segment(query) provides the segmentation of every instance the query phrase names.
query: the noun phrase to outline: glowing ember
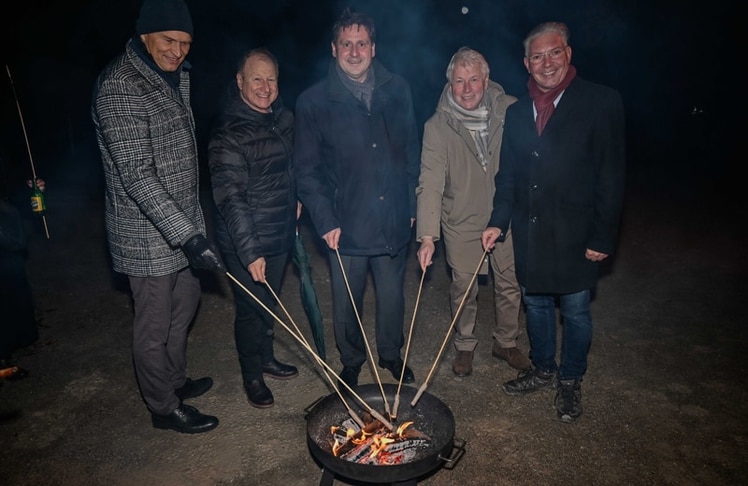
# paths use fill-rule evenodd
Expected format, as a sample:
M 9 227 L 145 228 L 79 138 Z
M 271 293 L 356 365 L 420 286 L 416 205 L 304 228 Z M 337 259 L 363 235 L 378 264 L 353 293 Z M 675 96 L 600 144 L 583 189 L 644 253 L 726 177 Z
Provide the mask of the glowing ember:
M 423 446 L 431 440 L 428 436 L 415 429 L 412 421 L 404 422 L 394 431 L 390 431 L 378 421 L 368 416 L 363 429 L 361 429 L 355 421 L 349 418 L 340 425 L 331 427 L 331 433 L 333 438 L 332 449 L 333 455 L 342 459 L 360 464 L 379 465 L 390 465 L 407 463 L 415 458 L 418 448 Z

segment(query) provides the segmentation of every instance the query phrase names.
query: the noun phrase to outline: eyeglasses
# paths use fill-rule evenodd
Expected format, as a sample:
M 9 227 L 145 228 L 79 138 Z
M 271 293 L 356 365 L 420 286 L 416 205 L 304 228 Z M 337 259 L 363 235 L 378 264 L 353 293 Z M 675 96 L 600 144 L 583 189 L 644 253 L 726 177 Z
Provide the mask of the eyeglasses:
M 547 55 L 550 59 L 555 60 L 559 59 L 565 52 L 566 46 L 562 47 L 558 47 L 548 51 L 540 53 L 536 53 L 526 57 L 531 64 L 538 64 L 542 62 Z

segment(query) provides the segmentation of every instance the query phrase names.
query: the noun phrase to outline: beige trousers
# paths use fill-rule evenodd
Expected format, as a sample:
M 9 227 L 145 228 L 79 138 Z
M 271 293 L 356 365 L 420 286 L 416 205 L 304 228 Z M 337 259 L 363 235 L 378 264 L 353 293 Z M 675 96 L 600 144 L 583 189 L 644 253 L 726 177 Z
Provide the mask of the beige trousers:
M 498 342 L 501 347 L 516 347 L 516 340 L 519 334 L 519 314 L 521 302 L 521 291 L 515 275 L 515 268 L 513 264 L 501 271 L 497 262 L 493 255 L 489 253 L 488 257 L 493 277 L 494 306 L 495 314 L 492 336 Z M 478 282 L 476 278 L 462 307 L 454 328 L 456 334 L 454 342 L 457 351 L 473 351 L 477 345 L 478 341 L 474 334 L 477 312 Z M 467 291 L 473 276 L 471 273 L 459 272 L 452 270 L 452 282 L 450 288 L 450 295 L 452 315 L 453 319 Z

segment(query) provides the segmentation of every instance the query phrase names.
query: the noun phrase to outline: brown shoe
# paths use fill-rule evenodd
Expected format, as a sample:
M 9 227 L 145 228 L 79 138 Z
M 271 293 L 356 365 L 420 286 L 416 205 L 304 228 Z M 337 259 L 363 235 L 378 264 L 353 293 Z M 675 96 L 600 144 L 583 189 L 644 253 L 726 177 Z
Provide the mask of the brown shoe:
M 457 376 L 462 377 L 469 376 L 472 372 L 472 364 L 474 353 L 473 351 L 458 351 L 455 359 L 453 363 L 453 371 Z
M 526 370 L 531 368 L 532 364 L 528 357 L 516 347 L 503 348 L 495 341 L 492 348 L 492 355 L 497 358 L 506 362 L 513 368 L 519 370 Z

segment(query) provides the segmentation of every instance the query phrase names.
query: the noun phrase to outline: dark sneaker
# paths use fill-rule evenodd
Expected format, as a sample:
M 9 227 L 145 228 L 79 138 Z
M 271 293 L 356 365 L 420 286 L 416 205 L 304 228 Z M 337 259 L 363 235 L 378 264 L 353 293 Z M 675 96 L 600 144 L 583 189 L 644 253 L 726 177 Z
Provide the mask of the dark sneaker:
M 532 369 L 520 371 L 517 378 L 509 381 L 503 384 L 502 389 L 507 395 L 515 396 L 528 394 L 539 390 L 552 388 L 555 382 L 556 372 L 545 372 L 537 368 L 530 368 Z
M 474 351 L 458 351 L 452 366 L 453 371 L 456 376 L 463 377 L 469 376 L 472 372 L 473 368 L 472 366 L 474 355 Z
M 577 420 L 582 415 L 581 392 L 581 386 L 579 380 L 560 380 L 558 384 L 558 389 L 555 401 L 555 406 L 558 419 L 562 422 L 567 423 L 571 423 Z

